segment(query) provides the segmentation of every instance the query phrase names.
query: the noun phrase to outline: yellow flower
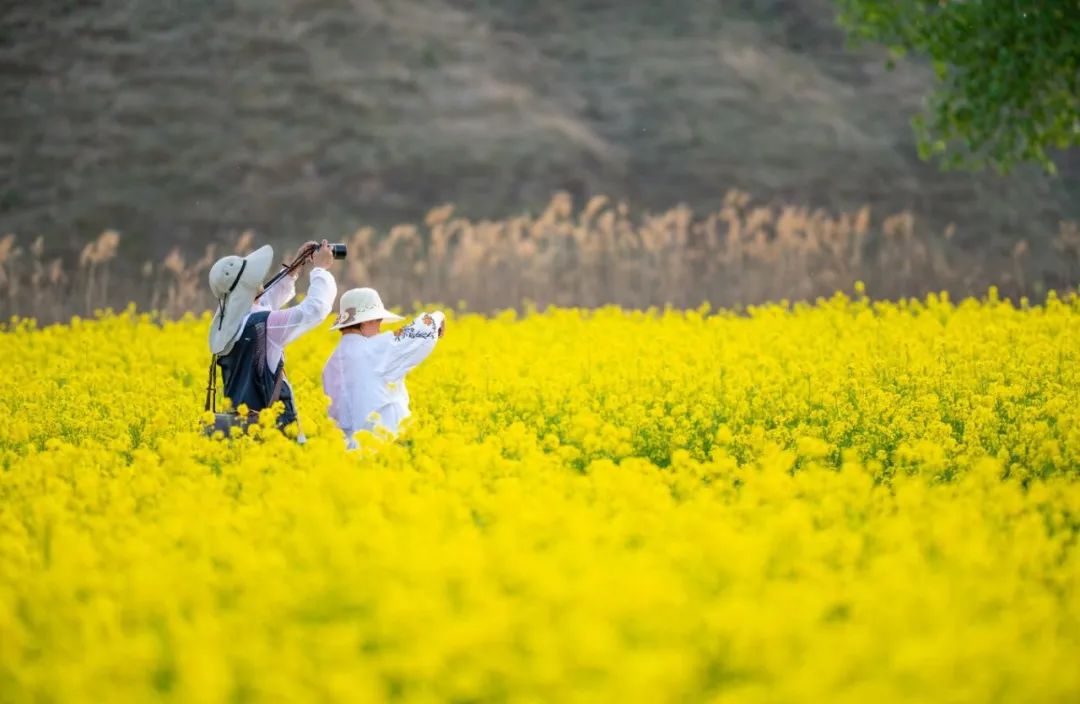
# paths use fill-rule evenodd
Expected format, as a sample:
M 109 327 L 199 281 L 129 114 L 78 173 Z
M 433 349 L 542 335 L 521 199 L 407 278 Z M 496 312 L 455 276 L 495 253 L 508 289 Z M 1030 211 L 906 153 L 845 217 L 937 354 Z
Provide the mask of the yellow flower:
M 399 438 L 361 431 L 351 453 L 327 413 L 319 373 L 337 338 L 315 332 L 290 345 L 288 361 L 301 423 L 278 433 L 274 408 L 228 443 L 202 435 L 206 315 L 159 323 L 131 310 L 44 329 L 22 324 L 0 333 L 0 411 L 0 701 L 712 701 L 905 701 L 930 699 L 1064 701 L 1080 700 L 1080 544 L 1080 304 L 1074 296 L 1018 308 L 993 292 L 984 300 L 869 301 L 858 284 L 853 297 L 753 307 L 746 315 L 720 310 L 551 309 L 499 316 L 455 315 L 455 331 L 408 377 L 412 415 Z

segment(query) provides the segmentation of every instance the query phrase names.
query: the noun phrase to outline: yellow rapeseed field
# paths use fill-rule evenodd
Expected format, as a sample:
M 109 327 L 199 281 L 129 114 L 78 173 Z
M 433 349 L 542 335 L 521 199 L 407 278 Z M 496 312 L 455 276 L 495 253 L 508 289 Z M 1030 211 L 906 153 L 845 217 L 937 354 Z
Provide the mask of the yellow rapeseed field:
M 561 702 L 805 701 L 1072 702 L 1080 700 L 1080 307 L 1076 297 L 1027 308 L 991 296 L 982 301 L 927 300 L 884 304 L 840 295 L 812 306 L 767 305 L 747 312 L 582 310 L 452 316 L 434 355 L 409 378 L 414 423 L 397 442 L 372 442 L 351 455 L 325 417 L 318 373 L 337 338 L 324 328 L 289 347 L 288 362 L 309 444 L 300 447 L 271 430 L 229 442 L 206 439 L 197 432 L 205 381 L 207 316 L 168 322 L 131 312 L 41 329 L 20 322 L 0 336 L 0 698 L 4 702 L 494 701 Z

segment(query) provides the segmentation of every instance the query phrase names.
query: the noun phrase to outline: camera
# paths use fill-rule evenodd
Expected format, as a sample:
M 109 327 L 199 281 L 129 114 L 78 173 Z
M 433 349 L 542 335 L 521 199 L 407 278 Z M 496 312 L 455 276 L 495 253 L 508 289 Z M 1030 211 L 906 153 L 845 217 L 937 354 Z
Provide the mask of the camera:
M 328 244 L 334 260 L 341 260 L 347 258 L 347 245 L 343 243 Z M 297 261 L 313 255 L 318 249 L 319 245 L 312 243 L 309 247 L 304 250 Z

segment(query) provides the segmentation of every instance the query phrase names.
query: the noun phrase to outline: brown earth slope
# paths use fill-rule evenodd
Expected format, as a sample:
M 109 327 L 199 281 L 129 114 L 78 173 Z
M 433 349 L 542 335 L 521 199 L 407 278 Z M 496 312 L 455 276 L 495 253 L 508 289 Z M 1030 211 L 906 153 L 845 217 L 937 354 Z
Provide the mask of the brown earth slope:
M 109 226 L 145 245 L 139 256 L 159 254 L 176 242 L 193 245 L 250 226 L 275 241 L 348 232 L 357 225 L 419 219 L 430 206 L 451 200 L 472 217 L 498 216 L 540 207 L 557 188 L 582 196 L 602 192 L 654 210 L 680 202 L 714 208 L 728 189 L 737 186 L 761 198 L 839 209 L 871 203 L 878 213 L 909 207 L 932 228 L 956 221 L 962 241 L 998 243 L 1055 229 L 1058 218 L 1077 214 L 1075 165 L 1055 180 L 1027 168 L 1012 176 L 945 174 L 917 160 L 908 123 L 929 85 L 928 71 L 909 62 L 887 73 L 880 53 L 847 51 L 827 0 L 650 1 L 412 0 L 42 0 L 3 4 L 0 29 L 0 230 L 80 242 Z

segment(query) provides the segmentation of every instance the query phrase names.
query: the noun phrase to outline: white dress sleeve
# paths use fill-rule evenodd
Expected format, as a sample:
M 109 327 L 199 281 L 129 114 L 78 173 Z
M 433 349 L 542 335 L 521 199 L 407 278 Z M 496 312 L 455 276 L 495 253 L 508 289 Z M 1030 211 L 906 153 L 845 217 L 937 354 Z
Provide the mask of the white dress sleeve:
M 267 333 L 269 341 L 282 348 L 323 321 L 331 312 L 336 294 L 336 283 L 332 275 L 324 268 L 314 268 L 310 274 L 310 282 L 307 295 L 300 304 L 284 309 L 271 312 L 267 322 Z
M 432 351 L 437 343 L 439 331 L 445 319 L 444 314 L 440 311 L 422 314 L 407 325 L 394 332 L 379 372 L 385 381 L 393 381 L 401 378 L 426 358 Z

